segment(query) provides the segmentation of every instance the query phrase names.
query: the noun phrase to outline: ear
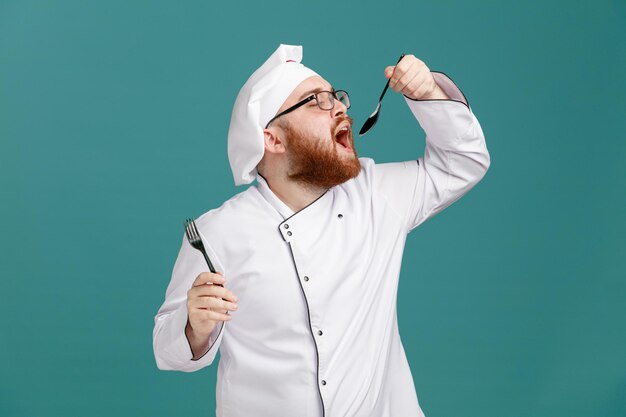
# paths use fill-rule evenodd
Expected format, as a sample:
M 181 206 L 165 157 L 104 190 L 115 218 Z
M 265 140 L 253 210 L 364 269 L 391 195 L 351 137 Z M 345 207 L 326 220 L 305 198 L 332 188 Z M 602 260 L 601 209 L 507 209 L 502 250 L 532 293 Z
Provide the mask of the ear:
M 274 127 L 269 128 L 264 130 L 264 141 L 265 151 L 274 154 L 283 154 L 286 150 L 284 141 L 279 137 L 283 135 L 282 131 Z

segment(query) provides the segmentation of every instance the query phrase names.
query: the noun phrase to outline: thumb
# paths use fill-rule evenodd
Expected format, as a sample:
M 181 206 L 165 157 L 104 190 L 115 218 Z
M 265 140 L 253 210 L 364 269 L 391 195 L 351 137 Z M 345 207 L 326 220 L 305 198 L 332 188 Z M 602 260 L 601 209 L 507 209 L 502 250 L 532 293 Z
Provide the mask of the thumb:
M 385 68 L 384 72 L 385 78 L 390 79 L 392 75 L 395 68 L 394 66 L 389 66 Z

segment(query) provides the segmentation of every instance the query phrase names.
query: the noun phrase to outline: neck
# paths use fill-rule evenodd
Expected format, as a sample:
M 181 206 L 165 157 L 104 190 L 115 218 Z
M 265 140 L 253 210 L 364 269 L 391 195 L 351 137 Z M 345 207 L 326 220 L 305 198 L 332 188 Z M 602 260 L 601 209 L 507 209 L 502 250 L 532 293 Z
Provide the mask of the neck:
M 315 187 L 310 185 L 292 181 L 287 179 L 272 179 L 264 177 L 269 187 L 275 195 L 293 211 L 297 212 L 309 205 L 327 191 L 327 189 Z

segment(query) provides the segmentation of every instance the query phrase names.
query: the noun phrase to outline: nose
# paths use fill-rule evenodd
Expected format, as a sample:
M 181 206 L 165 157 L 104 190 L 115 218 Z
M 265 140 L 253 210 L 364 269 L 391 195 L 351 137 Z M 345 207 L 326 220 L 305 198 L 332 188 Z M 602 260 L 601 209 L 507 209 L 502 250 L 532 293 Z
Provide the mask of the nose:
M 334 118 L 338 116 L 345 115 L 347 111 L 347 107 L 340 101 L 336 99 L 334 101 L 334 106 L 332 110 L 331 108 L 330 114 L 331 112 L 331 117 Z

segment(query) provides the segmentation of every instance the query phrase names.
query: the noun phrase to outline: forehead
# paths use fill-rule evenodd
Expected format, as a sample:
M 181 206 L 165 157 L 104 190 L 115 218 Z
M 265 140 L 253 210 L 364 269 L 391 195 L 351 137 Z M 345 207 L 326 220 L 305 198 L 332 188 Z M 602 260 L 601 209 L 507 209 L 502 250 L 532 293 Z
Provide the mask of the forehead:
M 315 76 L 307 78 L 296 87 L 285 101 L 279 112 L 297 103 L 313 93 L 320 91 L 332 91 L 332 86 L 326 80 L 319 76 Z

